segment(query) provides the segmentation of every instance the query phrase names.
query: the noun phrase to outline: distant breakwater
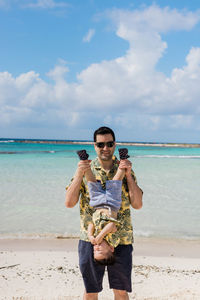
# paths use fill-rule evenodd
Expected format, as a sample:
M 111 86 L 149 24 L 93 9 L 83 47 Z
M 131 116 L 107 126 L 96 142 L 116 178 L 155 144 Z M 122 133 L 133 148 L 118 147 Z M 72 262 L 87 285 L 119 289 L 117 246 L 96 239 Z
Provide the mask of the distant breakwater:
M 190 148 L 200 148 L 200 144 L 196 144 L 180 143 L 165 143 L 137 142 L 116 142 L 117 145 L 137 146 L 152 147 L 171 147 Z M 49 144 L 84 144 L 89 145 L 94 143 L 91 141 L 85 141 L 57 140 L 43 140 L 23 139 L 12 139 L 10 142 L 21 143 L 26 143 Z M 6 140 L 8 143 L 9 141 L 5 139 L 4 140 L 1 140 L 1 142 L 6 142 L 4 141 Z

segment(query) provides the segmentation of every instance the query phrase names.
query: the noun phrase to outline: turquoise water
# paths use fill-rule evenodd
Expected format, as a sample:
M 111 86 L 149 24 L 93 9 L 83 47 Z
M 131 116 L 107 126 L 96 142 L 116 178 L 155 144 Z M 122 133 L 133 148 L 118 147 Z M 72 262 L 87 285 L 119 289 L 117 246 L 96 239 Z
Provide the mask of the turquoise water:
M 45 236 L 54 235 L 75 236 L 79 234 L 79 213 L 78 206 L 68 210 L 64 205 L 65 187 L 75 172 L 78 161 L 76 151 L 80 149 L 86 149 L 92 160 L 95 156 L 93 145 L 45 144 L 30 144 L 10 142 L 0 142 L 0 232 L 0 237 L 11 236 Z M 144 192 L 144 206 L 140 211 L 132 210 L 132 215 L 135 234 L 139 236 L 149 236 L 200 239 L 200 224 L 199 220 L 200 212 L 200 148 L 183 148 L 136 146 L 125 146 L 129 148 L 129 153 L 139 184 Z

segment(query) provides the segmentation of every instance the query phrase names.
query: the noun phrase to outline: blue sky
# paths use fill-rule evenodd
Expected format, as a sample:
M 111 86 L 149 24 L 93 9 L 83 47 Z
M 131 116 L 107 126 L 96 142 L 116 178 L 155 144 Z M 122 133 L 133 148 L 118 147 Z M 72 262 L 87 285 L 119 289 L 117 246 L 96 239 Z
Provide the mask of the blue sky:
M 200 12 L 197 1 L 174 0 L 170 1 L 88 0 L 0 0 L 0 137 L 21 138 L 70 139 L 91 139 L 93 131 L 100 126 L 105 125 L 114 129 L 118 140 L 125 141 L 178 142 L 199 143 L 200 129 Z

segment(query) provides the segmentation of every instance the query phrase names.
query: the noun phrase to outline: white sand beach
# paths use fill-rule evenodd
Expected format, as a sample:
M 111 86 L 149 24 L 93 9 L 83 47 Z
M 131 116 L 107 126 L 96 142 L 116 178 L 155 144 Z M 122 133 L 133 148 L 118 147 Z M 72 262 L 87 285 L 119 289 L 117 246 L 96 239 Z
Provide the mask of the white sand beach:
M 77 251 L 78 239 L 73 239 L 2 239 L 0 242 L 0 299 L 23 299 L 46 300 L 82 299 L 82 295 L 84 289 L 78 265 L 78 255 Z M 132 280 L 133 292 L 129 294 L 130 298 L 139 300 L 176 299 L 186 300 L 191 299 L 200 299 L 200 241 L 172 240 L 167 240 L 148 238 L 136 238 L 134 246 L 133 263 L 133 276 Z M 104 289 L 99 295 L 99 299 L 105 300 L 112 299 L 112 290 L 109 289 L 107 278 L 105 274 L 104 285 Z

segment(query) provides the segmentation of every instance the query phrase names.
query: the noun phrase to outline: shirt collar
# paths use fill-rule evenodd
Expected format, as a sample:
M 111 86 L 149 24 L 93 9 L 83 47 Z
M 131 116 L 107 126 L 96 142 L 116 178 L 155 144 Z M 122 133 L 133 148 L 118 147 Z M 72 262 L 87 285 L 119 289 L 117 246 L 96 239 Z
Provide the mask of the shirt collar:
M 113 155 L 112 159 L 113 161 L 113 165 L 110 171 L 111 172 L 117 169 L 118 167 L 118 158 L 117 160 L 116 156 Z M 99 162 L 98 157 L 96 159 L 92 161 L 93 165 L 96 170 L 101 170 L 103 169 Z

